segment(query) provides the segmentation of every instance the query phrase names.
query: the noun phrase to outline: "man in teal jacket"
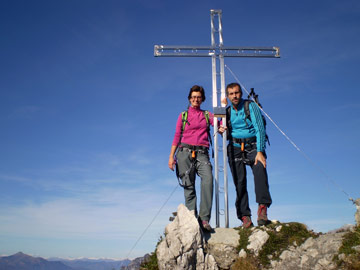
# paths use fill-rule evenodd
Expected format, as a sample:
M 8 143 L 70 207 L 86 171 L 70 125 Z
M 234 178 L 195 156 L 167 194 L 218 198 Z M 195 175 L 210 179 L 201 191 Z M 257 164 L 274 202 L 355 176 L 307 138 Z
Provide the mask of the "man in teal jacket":
M 268 177 L 266 167 L 266 155 L 265 151 L 266 141 L 266 135 L 264 123 L 260 109 L 256 103 L 242 99 L 242 91 L 241 86 L 237 83 L 232 83 L 226 86 L 227 96 L 231 103 L 227 110 L 227 123 L 229 144 L 227 149 L 228 153 L 228 159 L 236 189 L 237 198 L 235 203 L 238 217 L 243 223 L 243 227 L 247 228 L 253 226 L 251 219 L 251 211 L 249 207 L 249 202 L 247 188 L 246 165 L 250 166 L 253 172 L 255 185 L 256 201 L 259 204 L 257 221 L 258 225 L 266 225 L 270 222 L 267 217 L 267 208 L 271 205 L 272 201 L 269 190 Z M 249 111 L 250 117 L 247 117 L 245 110 Z M 224 131 L 222 127 L 218 129 L 221 134 Z

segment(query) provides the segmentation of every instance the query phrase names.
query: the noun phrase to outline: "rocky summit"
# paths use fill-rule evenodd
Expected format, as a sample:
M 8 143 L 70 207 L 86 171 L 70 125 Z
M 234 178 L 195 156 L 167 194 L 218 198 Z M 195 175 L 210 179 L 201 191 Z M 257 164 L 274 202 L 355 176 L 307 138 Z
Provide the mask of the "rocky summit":
M 217 264 L 215 261 L 214 257 L 206 252 L 206 242 L 204 238 L 198 222 L 194 215 L 194 213 L 190 211 L 182 204 L 178 208 L 176 217 L 165 229 L 165 237 L 159 244 L 157 250 L 157 256 L 159 269 L 169 270 L 172 269 L 218 269 Z
M 165 236 L 158 245 L 156 251 L 157 263 L 160 270 L 180 269 L 195 270 L 215 270 L 228 269 L 237 270 L 246 269 L 250 270 L 255 269 L 281 270 L 296 269 L 312 270 L 351 269 L 360 269 L 360 227 L 352 225 L 324 234 L 311 231 L 303 224 L 295 222 L 286 223 L 274 222 L 270 225 L 246 229 L 240 228 L 217 228 L 210 232 L 203 232 L 193 212 L 188 210 L 184 205 L 180 203 L 175 219 L 165 227 Z

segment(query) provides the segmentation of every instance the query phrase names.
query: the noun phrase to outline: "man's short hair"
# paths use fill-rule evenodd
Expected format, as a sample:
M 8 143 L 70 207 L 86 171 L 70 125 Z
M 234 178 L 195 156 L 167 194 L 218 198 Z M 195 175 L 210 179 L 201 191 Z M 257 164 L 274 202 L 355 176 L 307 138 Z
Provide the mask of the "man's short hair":
M 226 88 L 226 95 L 228 95 L 228 89 L 231 88 L 235 88 L 233 87 L 238 86 L 240 91 L 241 97 L 243 93 L 242 90 L 242 89 L 239 83 L 234 82 L 229 84 L 228 84 Z
M 189 92 L 188 99 L 189 101 L 191 98 L 192 93 L 195 92 L 200 92 L 202 96 L 202 102 L 204 102 L 206 98 L 205 96 L 205 92 L 203 87 L 201 86 L 195 85 L 192 87 L 191 88 Z

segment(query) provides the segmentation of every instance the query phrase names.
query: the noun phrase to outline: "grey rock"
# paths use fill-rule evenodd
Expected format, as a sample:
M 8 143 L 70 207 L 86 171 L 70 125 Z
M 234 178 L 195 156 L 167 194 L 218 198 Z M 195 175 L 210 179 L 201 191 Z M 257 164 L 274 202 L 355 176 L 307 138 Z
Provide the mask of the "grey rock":
M 239 253 L 239 257 L 242 258 L 246 258 L 247 256 L 247 254 L 245 250 L 243 249 L 241 249 Z
M 239 244 L 239 233 L 235 229 L 229 228 L 216 228 L 212 234 L 206 235 L 207 241 L 208 253 L 212 255 L 220 268 L 225 269 L 229 269 L 233 262 L 238 258 L 238 254 L 237 247 Z
M 184 269 L 193 270 L 197 269 L 204 270 L 210 269 L 213 270 L 217 270 L 218 268 L 214 259 L 211 254 L 205 254 L 204 250 L 205 246 L 205 240 L 203 236 L 198 222 L 193 211 L 189 211 L 182 203 L 178 207 L 176 216 L 172 222 L 165 227 L 165 237 L 159 244 L 157 250 L 158 265 L 160 270 Z
M 352 232 L 355 230 L 355 226 L 352 224 L 345 224 L 347 225 L 344 225 L 341 227 L 330 231 L 326 234 L 328 234 L 343 232 L 353 231 Z
M 272 261 L 270 269 L 277 270 L 297 269 L 310 270 L 316 269 L 317 270 L 327 270 L 336 269 L 336 264 L 332 260 L 333 256 L 336 255 L 342 243 L 342 236 L 344 235 L 344 231 L 340 233 L 336 233 L 321 235 L 317 238 L 310 238 L 306 240 L 303 244 L 298 247 L 290 249 L 283 251 L 280 257 L 280 261 Z
M 269 234 L 265 231 L 258 229 L 257 229 L 253 231 L 249 238 L 249 244 L 247 247 L 248 250 L 250 250 L 257 256 L 262 247 L 266 242 L 269 238 Z

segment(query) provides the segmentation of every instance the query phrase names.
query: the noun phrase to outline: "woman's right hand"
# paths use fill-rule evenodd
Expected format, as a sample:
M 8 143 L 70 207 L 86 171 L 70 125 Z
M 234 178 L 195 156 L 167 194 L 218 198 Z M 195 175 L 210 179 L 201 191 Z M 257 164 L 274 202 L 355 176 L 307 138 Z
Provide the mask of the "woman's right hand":
M 226 107 L 228 103 L 227 100 L 227 99 L 225 96 L 221 101 L 221 103 L 225 105 Z
M 227 127 L 220 126 L 218 129 L 218 133 L 220 133 L 222 135 L 227 129 Z
M 173 171 L 174 171 L 175 165 L 176 163 L 173 156 L 170 156 L 169 159 L 168 163 L 168 167 Z

